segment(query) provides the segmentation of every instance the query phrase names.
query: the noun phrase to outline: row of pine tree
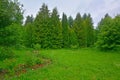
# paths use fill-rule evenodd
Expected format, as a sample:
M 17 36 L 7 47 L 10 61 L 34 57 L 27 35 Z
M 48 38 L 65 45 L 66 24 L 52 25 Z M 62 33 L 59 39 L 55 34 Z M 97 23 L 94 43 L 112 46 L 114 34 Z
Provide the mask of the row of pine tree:
M 34 44 L 40 44 L 41 46 L 41 48 L 70 48 L 85 47 L 89 47 L 93 45 L 94 43 L 94 30 L 91 16 L 89 15 L 91 14 L 84 14 L 82 17 L 79 12 L 78 14 L 77 12 L 76 18 L 74 19 L 70 16 L 71 17 L 66 17 L 68 16 L 64 13 L 63 12 L 62 19 L 59 18 L 59 16 L 57 8 L 54 8 L 52 12 L 50 14 L 50 10 L 49 10 L 47 5 L 43 4 L 38 13 L 35 19 L 33 19 L 33 16 L 27 16 L 27 21 L 26 19 L 25 25 L 27 29 L 28 34 L 32 34 L 27 36 L 28 40 L 27 46 L 29 46 L 33 47 Z
M 51 11 L 49 10 L 47 5 L 45 4 L 43 4 L 36 16 L 34 19 L 32 15 L 31 16 L 27 16 L 24 26 L 22 23 L 23 23 L 23 11 L 24 13 L 23 6 L 17 0 L 13 1 L 9 0 L 0 0 L 0 46 L 14 47 L 16 48 L 23 47 L 36 48 L 34 47 L 41 48 L 54 48 L 52 49 L 61 48 L 76 48 L 87 47 L 91 47 L 95 45 L 100 49 L 109 50 L 113 49 L 119 46 L 120 44 L 120 15 L 115 16 L 117 17 L 111 18 L 107 13 L 105 16 L 99 23 L 97 28 L 95 29 L 94 30 L 93 23 L 93 22 L 90 14 L 84 14 L 82 17 L 81 14 L 79 13 L 78 12 L 74 20 L 72 17 L 72 16 L 67 17 L 67 16 L 64 12 L 61 19 L 60 17 L 57 8 L 55 8 Z

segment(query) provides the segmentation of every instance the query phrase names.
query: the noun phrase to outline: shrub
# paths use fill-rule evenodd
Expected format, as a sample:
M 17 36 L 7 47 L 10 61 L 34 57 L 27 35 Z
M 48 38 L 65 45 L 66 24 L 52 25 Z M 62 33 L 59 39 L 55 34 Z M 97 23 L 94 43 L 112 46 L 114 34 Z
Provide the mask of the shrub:
M 29 67 L 34 65 L 35 63 L 35 59 L 34 61 L 35 58 L 33 54 L 27 54 L 27 56 L 25 60 L 26 67 Z
M 10 48 L 4 47 L 0 47 L 0 59 L 1 61 L 6 59 L 9 58 L 13 58 L 14 57 L 14 53 L 13 52 Z
M 37 58 L 35 61 L 36 64 L 42 64 L 43 62 L 41 58 Z
M 41 58 L 37 58 L 33 57 L 35 58 L 29 57 L 28 60 L 27 58 L 25 62 L 26 66 L 26 67 L 30 67 L 36 64 L 42 64 L 43 62 Z
M 16 60 L 14 59 L 6 59 L 2 62 L 4 62 L 3 68 L 9 72 L 11 73 L 15 71 L 13 70 L 16 64 Z
M 34 44 L 34 49 L 36 50 L 40 50 L 41 49 L 41 45 L 39 44 Z
M 27 62 L 25 62 L 27 67 L 29 67 L 33 65 L 34 65 L 34 63 L 33 59 L 30 58 L 25 61 Z
M 37 54 L 35 53 L 30 53 L 25 56 L 27 56 L 25 60 L 25 63 L 27 67 L 30 67 L 36 64 L 42 64 L 43 62 L 41 58 L 41 56 L 38 52 Z

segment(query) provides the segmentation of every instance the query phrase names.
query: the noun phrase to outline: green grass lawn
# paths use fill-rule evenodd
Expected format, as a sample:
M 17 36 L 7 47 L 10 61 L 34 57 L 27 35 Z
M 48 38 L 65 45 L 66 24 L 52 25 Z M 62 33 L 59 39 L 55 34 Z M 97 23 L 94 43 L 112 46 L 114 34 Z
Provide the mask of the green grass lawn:
M 51 59 L 51 64 L 47 65 L 46 65 L 43 67 L 39 68 L 35 70 L 30 70 L 26 73 L 22 74 L 19 76 L 15 76 L 8 79 L 9 80 L 120 80 L 120 53 L 118 52 L 101 52 L 97 50 L 88 48 L 89 49 L 67 49 L 49 50 L 40 50 L 40 54 L 46 58 Z M 20 54 L 21 53 L 20 51 L 16 51 L 16 53 Z M 27 57 L 22 54 L 24 59 L 26 57 Z M 21 61 L 23 60 L 18 60 Z

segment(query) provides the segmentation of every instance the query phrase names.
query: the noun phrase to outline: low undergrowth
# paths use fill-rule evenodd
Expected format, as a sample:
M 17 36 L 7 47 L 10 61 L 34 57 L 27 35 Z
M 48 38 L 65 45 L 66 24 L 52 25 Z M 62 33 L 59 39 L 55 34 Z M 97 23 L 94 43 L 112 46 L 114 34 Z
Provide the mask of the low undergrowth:
M 42 57 L 40 52 L 38 50 L 34 50 L 26 51 L 27 50 L 23 51 L 25 50 L 21 51 L 16 51 L 15 49 L 14 53 L 14 57 L 9 56 L 5 55 L 4 56 L 2 59 L 1 61 L 0 59 L 0 80 L 2 80 L 6 78 L 8 78 L 12 76 L 20 76 L 20 75 L 25 73 L 30 70 L 34 70 L 38 68 L 43 67 L 45 65 L 50 63 L 51 61 L 48 59 L 46 59 Z M 8 55 L 10 54 L 9 52 Z M 5 51 L 4 49 L 3 51 Z

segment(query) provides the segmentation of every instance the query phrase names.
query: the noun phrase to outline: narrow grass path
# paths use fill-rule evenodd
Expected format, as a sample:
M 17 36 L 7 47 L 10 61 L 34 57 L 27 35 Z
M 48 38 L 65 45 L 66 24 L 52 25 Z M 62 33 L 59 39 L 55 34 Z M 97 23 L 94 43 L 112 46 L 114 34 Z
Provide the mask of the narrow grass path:
M 120 80 L 120 53 L 116 52 L 100 52 L 96 50 L 92 49 L 81 49 L 75 50 L 65 49 L 61 49 L 59 50 L 42 50 L 40 51 L 41 55 L 52 60 L 52 63 L 48 65 L 43 67 L 36 70 L 31 70 L 28 72 L 19 76 L 20 77 L 16 76 L 11 79 L 12 80 Z

